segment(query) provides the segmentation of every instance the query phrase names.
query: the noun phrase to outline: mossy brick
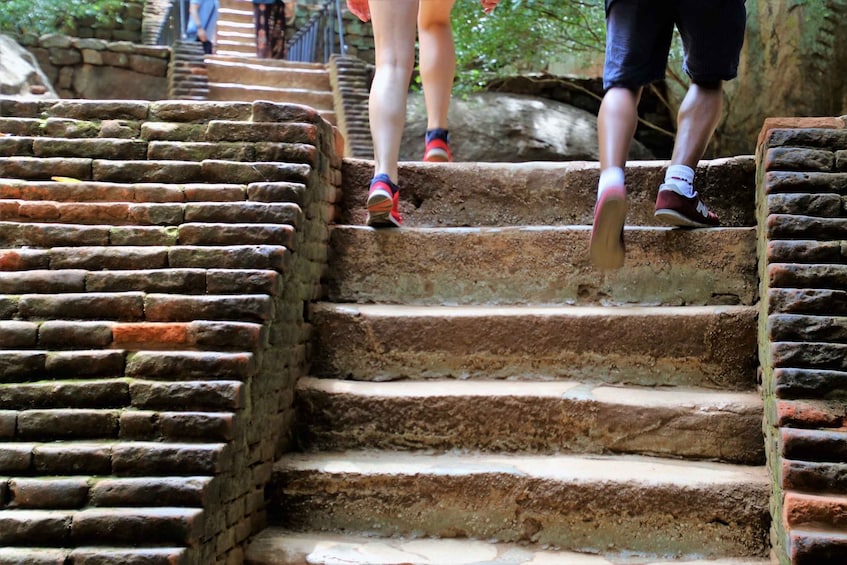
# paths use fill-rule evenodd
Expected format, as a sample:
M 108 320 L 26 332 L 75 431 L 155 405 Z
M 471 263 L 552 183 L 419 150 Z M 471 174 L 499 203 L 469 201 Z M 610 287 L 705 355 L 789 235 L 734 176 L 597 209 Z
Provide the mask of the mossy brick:
M 55 100 L 43 100 L 15 98 L 5 98 L 0 98 L 0 116 L 9 117 L 32 118 L 40 118 L 51 106 L 55 104 Z
M 215 143 L 203 142 L 180 142 L 154 141 L 149 143 L 148 158 L 155 160 L 164 160 L 168 159 L 186 161 L 200 161 L 211 159 L 234 161 L 257 161 L 254 145 L 250 143 L 230 142 Z
M 46 158 L 24 157 L 0 157 L 0 175 L 22 179 L 39 180 L 48 180 L 55 176 L 62 176 L 82 180 L 91 179 L 92 171 L 92 160 L 84 158 Z
M 4 349 L 23 349 L 36 348 L 38 341 L 38 324 L 29 322 L 13 321 L 4 321 L 0 320 L 0 342 Z
M 134 139 L 140 137 L 141 127 L 142 123 L 138 121 L 123 120 L 115 119 L 105 119 L 100 124 L 100 136 L 105 138 L 124 139 Z
M 298 104 L 284 103 L 276 103 L 268 101 L 254 101 L 252 104 L 252 120 L 259 123 L 268 122 L 279 122 L 283 123 L 292 122 L 297 122 L 315 124 L 322 124 L 324 120 L 319 112 L 312 107 Z
M 122 246 L 170 246 L 179 244 L 178 235 L 179 231 L 177 227 L 173 226 L 114 226 L 109 228 L 108 244 Z
M 148 122 L 141 125 L 140 137 L 145 140 L 150 141 L 197 142 L 206 141 L 206 135 L 208 127 L 208 123 L 185 123 L 163 122 Z
M 45 361 L 45 370 L 48 375 L 67 378 L 72 377 L 114 377 L 123 375 L 125 360 L 125 353 L 120 349 L 108 350 L 83 350 L 53 351 L 49 352 Z
M 775 367 L 819 369 L 840 371 L 847 369 L 847 344 L 812 343 L 806 342 L 776 342 L 771 344 L 770 353 L 770 364 Z
M 47 223 L 36 223 L 34 224 L 21 224 L 16 244 L 20 246 L 25 246 L 46 248 L 68 246 L 90 246 L 109 245 L 109 228 L 103 226 L 85 225 L 67 225 Z M 60 215 L 67 211 L 72 213 L 67 217 L 61 219 L 65 221 L 73 221 L 75 207 L 64 210 L 60 207 L 59 211 Z M 4 228 L 0 226 L 0 232 Z
M 196 347 L 210 349 L 252 351 L 267 346 L 267 333 L 265 325 L 257 323 L 214 321 L 203 320 L 191 322 L 188 326 L 188 339 Z
M 767 266 L 767 282 L 771 288 L 809 288 L 838 290 L 844 287 L 844 282 L 847 278 L 847 265 L 829 264 L 810 264 L 774 263 Z
M 82 57 L 80 52 L 76 50 L 63 48 L 52 47 L 48 49 L 48 55 L 50 64 L 56 67 L 72 67 L 82 63 Z
M 125 120 L 148 120 L 150 103 L 145 101 L 134 101 L 122 100 L 114 101 L 92 100 L 62 100 L 55 103 L 46 110 L 47 116 L 84 120 L 120 119 Z
M 819 128 L 783 128 L 768 130 L 765 142 L 768 147 L 824 148 L 829 149 L 847 149 L 847 130 L 843 129 Z
M 259 182 L 251 183 L 247 188 L 247 198 L 252 201 L 259 202 L 291 202 L 296 204 L 302 208 L 306 204 L 309 190 L 304 183 L 280 182 Z
M 806 461 L 839 463 L 845 461 L 847 454 L 847 432 L 840 430 L 821 430 L 799 429 L 784 426 L 780 431 L 783 456 L 788 459 Z
M 50 319 L 79 319 L 122 320 L 127 321 L 143 319 L 143 294 L 139 292 L 131 293 L 112 294 L 108 293 L 90 293 L 51 295 L 25 295 L 20 298 L 19 312 L 22 318 Z
M 250 102 L 197 101 L 171 101 L 158 101 L 150 103 L 150 110 L 149 119 L 153 122 L 208 122 L 214 120 L 246 121 L 251 119 L 253 110 Z
M 203 507 L 207 501 L 203 491 L 212 479 L 208 477 L 130 477 L 126 478 L 105 478 L 92 481 L 90 493 L 90 501 L 92 506 L 106 507 L 159 506 L 182 507 Z
M 128 405 L 129 401 L 128 382 L 120 379 L 81 379 L 72 381 L 64 380 L 0 385 L 0 407 L 23 409 L 50 408 L 120 408 Z
M 782 474 L 781 481 L 782 489 L 810 492 L 841 494 L 847 494 L 847 463 L 839 463 L 800 461 L 782 458 L 781 463 Z
M 86 157 L 96 159 L 109 159 L 120 160 L 145 159 L 147 154 L 147 143 L 142 141 L 119 139 L 78 139 L 74 140 L 47 138 L 38 138 L 33 143 L 33 152 L 36 157 Z
M 170 249 L 168 256 L 170 266 L 176 268 L 200 268 L 213 269 L 218 268 L 229 269 L 272 269 L 283 273 L 289 264 L 291 252 L 283 246 L 257 245 L 247 246 L 239 245 L 237 246 L 183 246 Z
M 847 371 L 837 371 L 789 368 L 777 368 L 773 372 L 774 393 L 781 398 L 824 398 L 831 395 L 840 395 L 847 391 Z
M 206 411 L 210 410 L 221 411 L 234 411 L 244 407 L 245 403 L 244 395 L 245 385 L 238 381 L 214 381 L 204 380 L 180 382 L 135 381 L 130 382 L 129 388 L 132 406 L 139 409 L 153 409 L 170 410 L 177 409 Z
M 289 225 L 250 223 L 241 224 L 225 223 L 190 223 L 179 226 L 179 243 L 185 245 L 243 245 L 256 244 L 281 245 L 293 250 L 294 244 L 294 229 Z
M 765 235 L 768 239 L 811 239 L 830 240 L 847 238 L 847 218 L 821 218 L 817 217 L 783 214 L 774 214 L 768 216 L 764 223 Z
M 153 269 L 125 270 L 92 272 L 88 274 L 86 281 L 88 292 L 125 292 L 136 291 L 170 293 L 203 294 L 206 290 L 206 275 L 204 269 L 169 268 L 171 269 Z
M 86 269 L 91 271 L 110 270 L 160 269 L 168 267 L 168 260 L 169 246 L 148 246 L 138 247 L 112 246 L 110 247 L 60 247 L 52 248 L 49 252 L 51 268 L 62 269 Z
M 196 182 L 202 179 L 202 173 L 201 164 L 192 162 L 159 160 L 155 161 L 118 161 L 92 160 L 91 175 L 94 180 L 114 182 L 125 182 L 136 183 L 140 182 L 159 183 L 179 183 Z
M 221 460 L 226 447 L 221 444 L 141 442 L 122 442 L 111 447 L 114 466 L 113 473 L 119 476 L 175 476 L 214 475 L 224 470 Z
M 0 295 L 0 319 L 8 319 L 15 318 L 17 315 L 19 297 L 15 296 L 8 296 Z
M 317 149 L 314 145 L 302 143 L 282 143 L 258 142 L 254 144 L 255 161 L 260 161 L 271 162 L 276 161 L 280 162 L 299 163 L 307 164 L 318 170 L 321 163 L 321 158 Z
M 262 323 L 270 319 L 273 313 L 273 303 L 267 295 L 225 295 L 187 296 L 156 294 L 148 294 L 145 300 L 145 316 L 148 322 L 172 322 L 202 320 L 224 320 Z
M 790 147 L 776 147 L 767 149 L 765 153 L 765 161 L 763 165 L 766 171 L 793 171 L 828 172 L 834 170 L 835 156 L 833 151 Z
M 319 128 L 313 124 L 305 123 L 288 123 L 241 121 L 211 120 L 207 132 L 207 141 L 229 141 L 302 143 L 316 145 L 319 140 Z
M 0 157 L 28 156 L 31 157 L 35 155 L 33 147 L 34 146 L 34 142 L 33 138 L 17 137 L 0 137 Z
M 311 166 L 303 164 L 267 162 L 242 163 L 214 160 L 202 161 L 203 178 L 206 182 L 215 183 L 231 183 L 248 184 L 256 182 L 263 182 L 284 181 L 308 183 L 312 172 Z
M 86 479 L 82 478 L 16 478 L 9 481 L 10 507 L 25 509 L 65 509 L 82 508 L 87 503 L 89 487 Z
M 821 342 L 847 342 L 847 317 L 815 316 L 810 316 L 786 314 L 772 314 L 767 320 L 768 339 L 772 341 L 798 341 Z
M 131 204 L 128 208 L 128 220 L 136 224 L 149 225 L 166 225 L 170 226 L 178 224 L 184 221 L 184 204 L 178 203 L 146 203 L 142 204 Z
M 771 240 L 766 243 L 766 258 L 768 263 L 839 263 L 846 258 L 843 241 L 791 240 Z
M 188 184 L 183 187 L 184 198 L 186 202 L 238 202 L 246 200 L 246 186 L 239 184 Z
M 136 508 L 106 509 L 90 508 L 74 513 L 71 535 L 74 545 L 108 544 L 113 546 L 132 545 L 141 539 L 151 546 L 186 545 L 195 545 L 198 541 L 202 523 L 202 510 L 189 508 Z
M 843 204 L 841 195 L 831 193 L 799 194 L 793 193 L 780 193 L 767 196 L 767 214 L 787 214 L 826 217 L 838 217 L 842 215 Z
M 0 350 L 0 383 L 9 383 L 32 380 L 37 377 L 43 374 L 45 366 L 47 355 L 46 351 L 28 350 Z
M 786 289 L 772 288 L 767 291 L 767 301 L 768 315 L 776 313 L 786 313 L 837 316 L 847 315 L 847 292 L 842 290 L 826 289 L 798 289 L 790 288 Z
M 36 474 L 65 476 L 74 475 L 109 475 L 112 471 L 112 460 L 111 453 L 113 444 L 101 442 L 64 442 L 60 443 L 51 443 L 35 444 L 32 450 L 32 469 Z
M 20 474 L 25 474 L 30 472 L 33 462 L 33 451 L 37 444 L 24 442 L 4 443 L 0 442 L 0 472 L 7 475 Z
M 209 294 L 235 294 L 239 293 L 254 294 L 266 294 L 272 296 L 277 296 L 281 294 L 283 287 L 283 278 L 276 270 L 258 269 L 209 269 L 206 276 Z
M 49 118 L 44 121 L 43 129 L 40 135 L 56 138 L 78 139 L 88 139 L 100 137 L 100 123 L 95 121 L 58 118 Z
M 70 348 L 75 349 L 98 348 L 104 348 L 112 344 L 112 323 L 106 322 L 64 321 L 47 320 L 39 325 L 38 340 L 41 347 L 48 348 Z
M 6 117 L 0 110 L 0 133 L 5 133 L 14 136 L 27 138 L 42 135 L 44 127 L 45 121 L 37 118 L 26 118 Z
M 190 381 L 200 380 L 219 381 L 244 381 L 257 373 L 254 356 L 249 353 L 235 353 L 188 351 L 141 351 L 127 355 L 126 376 L 136 379 L 151 380 Z
M 247 223 L 286 224 L 296 227 L 300 225 L 303 215 L 301 208 L 297 204 L 285 202 L 280 203 L 276 202 L 270 203 L 249 201 L 234 205 L 230 203 L 190 203 L 185 205 L 185 222 L 203 222 L 207 223 L 222 222 L 243 224 Z
M 43 545 L 44 540 L 50 540 L 51 545 L 63 545 L 68 543 L 72 516 L 71 511 L 51 510 L 1 510 L 0 515 L 0 546 L 32 546 L 37 547 Z

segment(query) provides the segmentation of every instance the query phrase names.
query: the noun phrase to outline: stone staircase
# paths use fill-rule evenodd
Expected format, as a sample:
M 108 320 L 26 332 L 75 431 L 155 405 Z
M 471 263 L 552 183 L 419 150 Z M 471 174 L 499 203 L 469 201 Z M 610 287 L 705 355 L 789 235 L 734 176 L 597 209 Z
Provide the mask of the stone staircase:
M 219 0 L 219 19 L 217 25 L 216 54 L 223 56 L 229 56 L 249 58 L 255 58 L 256 52 L 254 14 L 252 0 Z
M 763 405 L 757 381 L 758 287 L 754 209 L 755 160 L 745 157 L 701 163 L 697 179 L 725 227 L 707 230 L 673 230 L 657 226 L 652 215 L 654 192 L 662 177 L 661 163 L 634 163 L 631 169 L 627 265 L 616 272 L 597 272 L 587 262 L 586 249 L 598 174 L 597 163 L 447 164 L 408 163 L 401 166 L 403 230 L 377 230 L 363 227 L 365 190 L 373 168 L 369 161 L 345 159 L 341 208 L 331 234 L 326 300 L 313 304 L 309 315 L 315 334 L 310 375 L 296 384 L 296 449 L 277 460 L 268 493 L 271 526 L 252 541 L 245 556 L 250 565 L 309 563 L 508 564 L 769 563 L 770 483 L 764 464 Z
M 0 98 L 0 347 L 0 564 L 224 565 L 244 562 L 242 544 L 265 525 L 264 492 L 276 451 L 285 449 L 285 423 L 293 418 L 292 385 L 304 372 L 308 324 L 303 317 L 305 303 L 319 296 L 318 278 L 326 259 L 327 223 L 340 167 L 333 130 L 314 110 L 268 103 L 236 103 L 52 101 L 39 102 Z

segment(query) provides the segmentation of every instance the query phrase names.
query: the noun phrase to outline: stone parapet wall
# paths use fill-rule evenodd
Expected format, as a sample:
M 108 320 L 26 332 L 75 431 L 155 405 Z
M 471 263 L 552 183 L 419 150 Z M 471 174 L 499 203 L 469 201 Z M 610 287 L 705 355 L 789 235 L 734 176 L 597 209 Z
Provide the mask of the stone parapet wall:
M 765 122 L 759 141 L 757 207 L 759 230 L 759 264 L 762 293 L 759 344 L 766 412 L 764 427 L 773 488 L 772 506 L 772 545 L 780 563 L 795 565 L 844 564 L 847 553 L 847 402 L 847 211 L 847 124 L 843 118 L 775 118 Z
M 27 36 L 19 38 L 19 43 L 34 55 L 42 69 L 61 98 L 93 99 L 162 100 L 167 98 L 167 75 L 171 52 L 169 47 L 147 46 L 125 41 L 105 41 L 100 39 L 72 37 L 64 35 L 46 35 L 41 37 Z

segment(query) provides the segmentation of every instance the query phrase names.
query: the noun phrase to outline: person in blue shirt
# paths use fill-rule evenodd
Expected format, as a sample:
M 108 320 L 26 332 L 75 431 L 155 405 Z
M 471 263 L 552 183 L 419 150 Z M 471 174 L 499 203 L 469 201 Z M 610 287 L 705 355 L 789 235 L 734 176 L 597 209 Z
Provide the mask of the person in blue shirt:
M 218 0 L 190 0 L 189 9 L 189 20 L 186 29 L 186 35 L 189 40 L 196 40 L 202 42 L 204 53 L 209 54 L 214 53 L 214 45 L 219 8 Z

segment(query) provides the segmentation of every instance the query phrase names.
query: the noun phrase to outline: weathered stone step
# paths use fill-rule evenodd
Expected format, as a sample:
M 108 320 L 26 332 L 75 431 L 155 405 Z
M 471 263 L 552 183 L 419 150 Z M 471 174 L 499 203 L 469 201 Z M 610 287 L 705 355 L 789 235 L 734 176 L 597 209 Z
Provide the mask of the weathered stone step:
M 121 408 L 130 406 L 139 410 L 170 410 L 220 412 L 232 412 L 243 407 L 243 383 L 236 381 L 207 381 L 161 382 L 122 378 L 84 379 L 78 378 L 74 380 L 54 380 L 24 383 L 10 383 L 0 385 L 0 410 L 6 411 L 57 408 Z M 6 414 L 2 420 L 8 423 L 14 414 Z
M 13 477 L 3 480 L 1 484 L 6 496 L 1 507 L 8 509 L 82 509 L 86 507 L 128 507 L 137 506 L 160 507 L 203 507 L 204 489 L 212 482 L 212 477 L 143 477 L 139 478 L 76 476 L 51 477 Z
M 312 70 L 322 71 L 327 69 L 326 64 L 314 62 L 305 62 L 274 59 L 263 59 L 260 63 L 264 66 L 282 68 Z M 222 62 L 246 64 L 254 64 L 258 61 L 254 57 L 232 56 L 216 55 L 208 57 L 209 60 L 215 62 Z M 252 19 L 252 10 L 249 15 Z
M 90 546 L 84 547 L 63 549 L 39 547 L 6 547 L 0 548 L 0 564 L 5 565 L 59 565 L 57 564 L 94 562 L 106 565 L 123 565 L 133 563 L 142 563 L 146 565 L 188 565 L 188 550 L 184 547 L 160 547 L 138 548 L 130 546 L 122 548 L 116 547 Z
M 262 100 L 284 103 L 295 103 L 310 106 L 320 111 L 323 115 L 324 111 L 333 111 L 334 105 L 333 94 L 328 91 L 282 86 L 244 85 L 236 83 L 218 83 L 209 78 L 210 99 L 215 100 L 245 101 Z
M 383 536 L 469 537 L 504 542 L 532 542 L 585 552 L 619 551 L 693 558 L 744 557 L 765 557 L 768 550 L 768 502 L 770 490 L 766 468 L 624 456 L 606 457 L 484 455 L 461 452 L 441 455 L 389 452 L 343 452 L 310 455 L 288 454 L 275 465 L 269 504 L 279 525 L 301 531 L 365 532 Z
M 0 198 L 6 200 L 39 201 L 63 203 L 112 202 L 137 203 L 209 203 L 216 202 L 237 203 L 246 201 L 259 202 L 302 202 L 302 194 L 305 190 L 305 184 L 288 182 L 263 182 L 247 184 L 182 184 L 118 183 L 85 181 L 81 182 L 27 181 L 12 179 L 0 179 Z M 154 142 L 150 145 L 172 146 L 171 142 Z M 175 145 L 190 149 L 193 144 L 176 143 Z
M 616 554 L 612 548 L 605 556 L 561 551 L 535 544 L 517 544 L 495 543 L 480 540 L 452 539 L 380 538 L 368 536 L 311 532 L 303 533 L 294 532 L 281 528 L 272 527 L 264 530 L 251 541 L 246 550 L 245 565 L 292 565 L 303 563 L 322 565 L 345 563 L 360 565 L 383 565 L 387 563 L 402 563 L 408 565 L 443 565 L 447 563 L 459 564 L 498 565 L 674 565 L 771 565 L 770 559 L 740 558 L 725 560 L 697 559 L 693 561 L 686 557 L 681 560 L 670 558 L 655 560 Z
M 72 474 L 130 477 L 177 476 L 215 476 L 226 464 L 226 444 L 180 443 L 101 440 L 97 441 L 31 442 L 0 442 L 0 473 L 9 476 L 46 476 L 53 475 L 66 476 Z
M 533 226 L 506 228 L 418 228 L 394 230 L 377 230 L 362 226 L 337 226 L 331 230 L 331 246 L 333 253 L 326 279 L 329 299 L 336 302 L 366 302 L 423 304 L 627 304 L 754 304 L 758 298 L 758 279 L 756 267 L 756 233 L 754 228 L 723 228 L 703 230 L 677 230 L 665 228 L 626 228 L 627 259 L 623 268 L 605 273 L 590 265 L 588 256 L 589 226 Z
M 755 387 L 758 362 L 756 349 L 757 309 L 753 307 L 636 307 L 622 308 L 582 307 L 421 307 L 322 303 L 313 305 L 310 318 L 315 330 L 313 375 L 378 381 L 409 378 L 536 379 L 565 379 L 650 385 L 672 385 L 749 391 Z
M 126 377 L 145 380 L 164 381 L 193 381 L 205 379 L 211 382 L 220 381 L 243 381 L 256 373 L 256 360 L 251 352 L 176 351 L 149 351 L 127 352 L 119 350 L 97 350 L 52 352 L 45 350 L 5 350 L 0 350 L 0 383 L 38 382 L 47 379 L 81 379 Z
M 156 246 L 65 247 L 58 247 L 50 249 L 0 249 L 3 270 L 12 271 L 39 269 L 130 270 L 135 269 L 251 269 L 284 271 L 289 260 L 290 250 L 279 245 L 183 246 L 168 247 L 160 245 Z
M 399 183 L 401 188 L 400 209 L 407 227 L 446 226 L 565 225 L 588 225 L 592 223 L 599 171 L 598 162 L 469 163 L 435 164 L 434 163 L 400 163 Z M 735 157 L 701 162 L 697 170 L 697 188 L 706 203 L 721 219 L 723 226 L 754 226 L 755 160 L 751 157 Z M 652 161 L 628 162 L 627 173 L 629 208 L 627 223 L 631 225 L 657 226 L 654 211 L 657 188 L 663 181 L 666 162 Z M 343 162 L 341 211 L 343 215 L 339 223 L 362 225 L 366 216 L 365 206 L 369 181 L 373 175 L 373 161 L 346 158 Z M 421 135 L 421 154 L 423 150 L 423 135 Z
M 297 384 L 296 399 L 299 444 L 305 450 L 335 451 L 351 449 L 448 450 L 454 449 L 515 452 L 626 453 L 715 460 L 752 465 L 765 464 L 761 426 L 763 409 L 760 393 L 724 393 L 699 389 L 615 387 L 572 382 L 460 381 L 435 381 L 378 383 L 302 378 Z
M 264 64 L 262 60 L 257 60 L 247 63 L 240 61 L 230 61 L 211 58 L 207 63 L 208 77 L 210 82 L 226 84 L 237 84 L 253 86 L 278 87 L 331 92 L 328 70 L 320 69 L 296 67 L 287 67 L 271 64 Z
M 7 247 L 51 248 L 73 246 L 160 246 L 164 244 L 197 246 L 216 245 L 262 245 L 283 246 L 292 251 L 296 242 L 294 227 L 287 222 L 223 223 L 211 223 L 189 222 L 168 226 L 144 226 L 120 224 L 121 219 L 110 225 L 97 224 L 96 220 L 108 220 L 109 207 L 80 209 L 70 206 L 50 223 L 19 223 L 26 221 L 25 215 L 16 222 L 0 221 L 0 245 Z M 61 220 L 91 222 L 79 224 L 63 224 Z M 245 210 L 245 221 L 251 221 L 249 210 Z M 135 219 L 144 213 L 137 215 L 131 210 L 128 214 Z M 148 208 L 147 212 L 156 217 L 158 213 Z M 0 216 L 3 205 L 0 201 Z
M 255 294 L 278 295 L 282 288 L 282 277 L 277 270 L 225 269 L 198 269 L 184 268 L 90 271 L 83 269 L 61 269 L 49 270 L 49 257 L 40 252 L 34 253 L 18 253 L 11 251 L 0 251 L 0 263 L 5 269 L 16 268 L 33 270 L 3 271 L 0 277 L 0 293 L 11 295 L 98 292 L 110 293 L 121 292 L 139 292 L 163 294 L 205 294 L 220 295 Z M 0 313 L 14 307 L 14 298 L 0 298 Z
M 49 545 L 55 547 L 82 545 L 130 545 L 142 539 L 149 545 L 195 544 L 203 533 L 202 510 L 191 508 L 140 508 L 94 508 L 82 510 L 0 510 L 0 543 L 4 546 L 38 546 Z

